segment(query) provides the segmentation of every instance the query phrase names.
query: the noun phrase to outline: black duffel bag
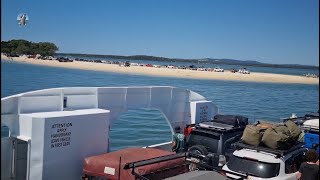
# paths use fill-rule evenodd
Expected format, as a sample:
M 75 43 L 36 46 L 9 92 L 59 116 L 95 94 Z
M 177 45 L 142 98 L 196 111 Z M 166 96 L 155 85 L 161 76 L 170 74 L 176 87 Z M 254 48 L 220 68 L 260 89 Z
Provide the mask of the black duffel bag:
M 244 126 L 248 125 L 248 118 L 244 117 L 245 116 L 231 115 L 216 115 L 215 117 L 214 115 L 213 122 L 225 124 L 232 125 L 234 127 L 246 127 Z

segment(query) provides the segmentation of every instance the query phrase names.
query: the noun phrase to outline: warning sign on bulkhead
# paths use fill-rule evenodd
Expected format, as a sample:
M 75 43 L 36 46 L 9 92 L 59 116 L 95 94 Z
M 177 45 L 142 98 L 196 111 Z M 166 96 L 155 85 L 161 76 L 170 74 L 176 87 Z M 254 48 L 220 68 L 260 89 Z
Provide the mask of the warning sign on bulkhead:
M 200 108 L 200 112 L 199 117 L 200 115 L 199 119 L 200 117 L 200 122 L 205 121 L 209 120 L 208 119 L 208 106 L 207 105 L 205 106 L 201 106 Z
M 72 123 L 61 123 L 57 124 L 53 124 L 51 127 L 51 148 L 57 148 L 67 146 L 69 146 L 71 142 L 71 135 Z

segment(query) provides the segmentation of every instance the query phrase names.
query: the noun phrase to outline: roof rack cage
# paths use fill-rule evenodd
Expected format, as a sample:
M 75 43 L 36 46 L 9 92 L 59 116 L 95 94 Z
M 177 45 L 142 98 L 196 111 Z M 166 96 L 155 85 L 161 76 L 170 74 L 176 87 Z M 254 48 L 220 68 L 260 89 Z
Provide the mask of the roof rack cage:
M 148 174 L 144 175 L 142 175 L 135 171 L 135 168 L 142 166 L 148 165 L 171 160 L 181 158 L 185 158 L 185 164 L 178 165 L 178 166 L 182 166 L 190 164 L 190 160 L 187 159 L 190 157 L 197 158 L 200 160 L 204 159 L 201 155 L 187 152 L 183 152 L 185 153 L 180 153 L 167 155 L 158 157 L 129 163 L 125 164 L 124 168 L 122 169 L 132 169 L 131 173 L 135 175 L 138 178 L 144 180 L 151 180 L 144 176 L 151 174 L 155 173 L 156 172 L 152 172 Z M 199 162 L 191 162 L 198 165 L 206 169 L 210 169 L 211 171 L 215 171 L 219 173 L 227 173 L 238 176 L 241 178 L 235 178 L 241 180 L 248 177 L 248 175 L 246 175 L 240 174 L 236 172 L 232 172 L 221 169 L 207 164 L 201 161 Z M 176 166 L 172 167 L 170 167 L 162 170 L 165 170 L 163 171 L 178 167 Z
M 180 158 L 185 158 L 187 157 L 189 153 L 187 152 L 183 153 L 171 154 L 154 158 L 143 160 L 138 161 L 125 164 L 124 169 L 136 168 L 138 167 L 147 165 L 161 162 L 175 159 Z
M 202 127 L 198 125 L 195 125 L 196 130 L 197 129 L 208 130 L 219 133 L 224 133 L 236 131 L 241 130 L 243 131 L 245 128 L 246 127 L 235 127 L 231 129 L 218 128 L 212 127 Z
M 305 114 L 305 116 L 294 117 L 282 118 L 282 121 L 285 122 L 289 120 L 296 122 L 299 121 L 304 121 L 316 118 L 319 118 L 319 112 L 310 112 L 312 113 Z
M 308 132 L 315 133 L 319 133 L 319 129 L 318 129 L 311 127 L 300 127 L 302 128 L 300 129 L 305 131 L 305 133 L 310 133 Z
M 261 151 L 274 154 L 278 156 L 284 156 L 284 155 L 289 153 L 300 148 L 304 146 L 305 143 L 304 142 L 300 142 L 291 147 L 290 149 L 284 150 L 271 149 L 271 148 L 259 146 L 257 147 L 243 143 L 243 142 L 240 141 L 233 144 L 233 145 L 236 149 L 240 149 L 244 148 L 249 149 L 260 151 Z

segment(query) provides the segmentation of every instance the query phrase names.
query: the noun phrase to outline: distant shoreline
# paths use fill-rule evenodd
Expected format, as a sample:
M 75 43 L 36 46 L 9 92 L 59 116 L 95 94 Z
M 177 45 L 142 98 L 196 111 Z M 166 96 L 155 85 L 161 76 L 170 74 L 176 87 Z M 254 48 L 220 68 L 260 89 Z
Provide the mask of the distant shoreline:
M 134 66 L 128 67 L 120 67 L 119 65 L 111 64 L 98 63 L 78 61 L 68 62 L 61 62 L 54 60 L 38 60 L 25 57 L 15 57 L 9 58 L 5 56 L 1 56 L 1 60 L 24 63 L 29 64 L 46 66 L 67 68 L 88 70 L 108 72 L 117 73 L 137 75 L 142 75 L 160 77 L 171 77 L 189 79 L 200 79 L 215 80 L 232 81 L 255 82 L 271 83 L 294 84 L 319 84 L 319 78 L 310 78 L 302 76 L 292 75 L 279 74 L 265 73 L 252 72 L 251 74 L 247 74 L 231 73 L 230 71 L 220 72 L 199 71 L 180 69 L 159 68 L 149 67 Z
M 216 59 L 215 57 L 215 60 L 211 58 L 197 59 L 187 59 L 169 58 L 153 56 L 139 55 L 132 56 L 110 55 L 87 54 L 74 53 L 56 53 L 57 55 L 62 56 L 74 56 L 83 57 L 106 58 L 117 59 L 138 60 L 148 60 L 152 61 L 173 62 L 181 62 L 200 63 L 215 64 L 234 65 L 247 66 L 260 67 L 264 67 L 283 68 L 304 69 L 312 69 L 319 70 L 318 66 L 305 65 L 293 64 L 272 64 L 262 63 L 255 61 L 245 61 L 229 59 Z M 219 61 L 214 61 L 217 60 Z

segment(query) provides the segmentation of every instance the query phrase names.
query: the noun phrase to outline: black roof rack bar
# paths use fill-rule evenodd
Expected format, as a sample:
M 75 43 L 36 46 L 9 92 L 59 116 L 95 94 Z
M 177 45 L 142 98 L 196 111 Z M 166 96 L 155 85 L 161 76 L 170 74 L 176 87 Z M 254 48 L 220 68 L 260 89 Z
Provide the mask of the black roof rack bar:
M 149 159 L 138 161 L 125 164 L 124 169 L 127 169 L 134 168 L 147 165 L 161 162 L 176 159 L 184 157 L 185 159 L 188 154 L 187 152 L 185 153 L 180 153 L 167 155 Z
M 158 173 L 159 172 L 169 171 L 170 170 L 182 167 L 186 167 L 185 168 L 189 165 L 189 163 L 185 163 L 183 164 L 175 165 L 172 167 L 170 167 L 154 171 L 147 174 L 142 175 L 145 176 L 146 176 Z
M 315 127 L 307 126 L 301 126 L 302 131 L 303 130 L 310 131 L 318 132 L 319 134 L 319 129 L 313 128 Z
M 203 159 L 203 157 L 198 154 L 191 153 L 187 152 L 183 153 L 180 153 L 168 155 L 150 159 L 140 161 L 129 163 L 127 163 L 124 167 L 124 169 L 128 169 L 132 168 L 132 174 L 139 178 L 140 178 L 143 180 L 150 180 L 144 176 L 146 175 L 142 175 L 136 172 L 135 173 L 135 168 L 141 166 L 157 163 L 170 160 L 179 158 L 184 157 L 195 157 L 201 159 Z M 240 173 L 227 171 L 216 167 L 208 165 L 209 164 L 204 164 L 200 162 L 191 162 L 210 170 L 215 171 L 219 173 L 221 172 L 225 173 L 229 173 L 241 177 L 236 179 L 240 179 L 240 180 L 248 177 L 248 175 L 238 174 Z M 172 168 L 167 168 L 163 170 L 167 170 Z M 186 165 L 187 164 L 183 164 L 182 166 Z M 176 166 L 172 167 L 175 168 Z
M 301 116 L 297 117 L 292 117 L 280 118 L 283 120 L 292 120 L 301 119 L 305 119 L 305 116 Z
M 226 133 L 233 132 L 241 130 L 243 130 L 246 128 L 244 127 L 235 127 L 231 129 L 226 130 L 226 129 L 221 130 L 223 129 L 209 128 L 198 126 L 197 125 L 195 126 L 197 130 L 203 130 L 210 131 L 218 133 Z
M 297 120 L 309 120 L 315 118 L 319 118 L 319 113 L 309 113 L 304 116 L 294 117 L 282 118 L 283 122 L 290 120 L 294 121 Z
M 248 177 L 248 175 L 245 175 L 234 172 L 227 171 L 222 169 L 216 168 L 205 164 L 197 163 L 195 164 L 201 165 L 201 166 L 212 170 L 213 171 L 217 172 L 218 173 L 228 173 L 234 175 L 239 176 L 239 178 L 234 178 L 226 177 L 229 179 L 243 180 L 243 179 Z M 156 173 L 157 172 L 153 172 L 145 175 L 142 175 L 138 173 L 133 170 L 132 173 L 134 175 L 139 178 L 143 180 L 151 180 L 147 178 L 145 176 Z M 162 171 L 170 170 L 172 168 L 168 168 L 164 169 L 159 171 Z M 174 168 L 184 166 L 187 164 L 183 164 L 183 165 L 172 167 Z
M 237 142 L 232 145 L 236 147 L 237 148 L 242 148 L 251 149 L 259 151 L 261 151 L 274 154 L 278 156 L 282 156 L 295 150 L 300 148 L 305 144 L 302 142 L 300 142 L 295 145 L 289 149 L 287 150 L 277 150 L 266 147 L 257 146 L 259 147 L 257 147 L 243 143 L 244 142 Z
M 147 165 L 161 162 L 171 160 L 180 158 L 184 157 L 185 158 L 189 157 L 193 157 L 197 158 L 201 160 L 203 159 L 203 156 L 202 156 L 198 154 L 187 152 L 183 152 L 185 153 L 180 153 L 167 155 L 154 158 L 138 161 L 125 164 L 124 169 L 128 169 L 136 167 L 144 166 Z

